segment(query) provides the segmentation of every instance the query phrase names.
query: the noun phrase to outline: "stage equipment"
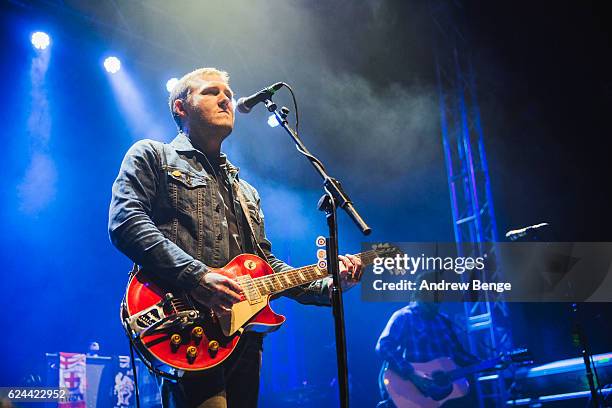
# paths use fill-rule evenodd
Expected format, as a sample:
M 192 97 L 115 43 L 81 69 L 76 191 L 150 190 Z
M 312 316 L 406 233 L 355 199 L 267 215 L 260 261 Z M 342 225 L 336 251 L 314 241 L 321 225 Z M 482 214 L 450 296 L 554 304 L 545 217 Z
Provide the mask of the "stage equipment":
M 32 34 L 31 39 L 32 45 L 38 50 L 43 50 L 47 48 L 50 44 L 50 38 L 48 34 L 43 32 L 38 31 Z
M 169 93 L 172 92 L 172 91 L 178 82 L 179 81 L 178 78 L 172 77 L 174 78 L 170 78 L 166 83 L 166 88 Z
M 602 407 L 598 388 L 602 385 L 598 380 L 597 386 L 595 383 L 595 378 L 598 374 L 592 364 L 592 355 L 587 337 L 582 327 L 581 319 L 579 313 L 579 308 L 578 303 L 572 303 L 572 312 L 574 319 L 573 332 L 576 337 L 576 341 L 579 346 L 585 367 L 586 377 L 591 395 L 591 403 L 593 408 L 598 408 Z
M 279 82 L 265 88 L 254 94 L 250 96 L 246 97 L 239 98 L 236 105 L 237 110 L 242 113 L 249 113 L 253 107 L 259 103 L 263 102 L 268 99 L 270 99 L 275 92 L 282 88 L 286 84 Z
M 505 235 L 506 238 L 511 241 L 539 241 L 539 234 L 541 228 L 549 226 L 549 223 L 541 223 L 522 228 L 508 231 Z
M 446 0 L 432 0 L 428 2 L 436 28 L 436 45 L 434 49 L 438 87 L 441 129 L 457 251 L 459 256 L 487 257 L 489 261 L 486 276 L 462 275 L 467 279 L 475 278 L 490 282 L 504 282 L 503 272 L 495 260 L 498 254 L 496 243 L 498 239 L 492 192 L 478 101 L 475 76 L 470 59 L 471 52 L 467 30 L 460 24 L 461 2 Z M 464 303 L 465 324 L 467 328 L 470 353 L 485 358 L 494 358 L 498 353 L 512 349 L 511 327 L 508 308 L 505 303 L 503 293 L 483 291 L 477 292 Z M 482 384 L 475 382 L 480 408 L 491 406 L 503 406 L 506 400 L 505 383 L 501 380 Z
M 569 359 L 561 360 L 530 368 L 521 368 L 516 371 L 514 378 L 514 385 L 511 392 L 512 396 L 506 403 L 510 406 L 573 406 L 586 407 L 589 400 L 591 407 L 593 402 L 592 394 L 585 376 L 586 371 L 583 356 Z M 592 369 L 597 371 L 601 387 L 599 398 L 600 406 L 610 406 L 612 375 L 612 353 L 592 355 Z M 491 380 L 491 376 L 482 377 L 483 381 Z
M 276 127 L 280 125 L 277 120 L 275 116 L 273 114 L 269 116 L 267 122 L 270 127 Z
M 120 60 L 116 57 L 114 56 L 110 56 L 112 57 L 107 57 L 104 61 L 103 65 L 107 72 L 113 74 L 117 73 L 120 69 L 121 68 L 121 64 Z
M 85 358 L 85 377 L 86 383 L 84 399 L 85 406 L 89 408 L 111 408 L 120 407 L 129 408 L 137 406 L 135 390 L 133 366 L 129 356 L 118 355 L 110 356 L 93 356 L 88 354 Z M 156 379 L 148 373 L 146 368 L 138 358 L 134 363 L 138 373 L 141 403 L 148 408 L 161 408 L 161 400 Z M 37 385 L 41 386 L 58 387 L 61 367 L 60 354 L 66 353 L 46 353 L 46 380 Z M 77 376 L 68 374 L 64 381 L 69 385 L 76 386 Z M 51 404 L 42 404 L 43 407 L 52 406 Z M 57 408 L 57 403 L 52 405 Z

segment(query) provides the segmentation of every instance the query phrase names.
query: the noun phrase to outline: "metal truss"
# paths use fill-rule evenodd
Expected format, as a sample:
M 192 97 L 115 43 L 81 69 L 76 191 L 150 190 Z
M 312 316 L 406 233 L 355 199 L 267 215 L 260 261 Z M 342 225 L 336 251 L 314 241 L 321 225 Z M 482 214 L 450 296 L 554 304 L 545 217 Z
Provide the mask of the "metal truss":
M 493 282 L 503 281 L 502 272 L 497 264 L 497 233 L 487 160 L 485 152 L 484 137 L 477 98 L 477 92 L 469 45 L 456 20 L 460 14 L 461 4 L 456 1 L 432 1 L 430 3 L 432 16 L 436 27 L 436 47 L 435 51 L 442 136 L 451 202 L 454 232 L 459 256 L 485 257 L 487 268 L 483 274 L 466 276 L 465 279 L 476 278 L 482 281 Z M 464 306 L 469 344 L 472 353 L 482 359 L 492 358 L 511 347 L 512 342 L 508 310 L 501 293 L 480 291 L 473 293 Z M 502 375 L 479 376 L 475 385 L 480 407 L 506 406 L 507 394 L 506 385 Z

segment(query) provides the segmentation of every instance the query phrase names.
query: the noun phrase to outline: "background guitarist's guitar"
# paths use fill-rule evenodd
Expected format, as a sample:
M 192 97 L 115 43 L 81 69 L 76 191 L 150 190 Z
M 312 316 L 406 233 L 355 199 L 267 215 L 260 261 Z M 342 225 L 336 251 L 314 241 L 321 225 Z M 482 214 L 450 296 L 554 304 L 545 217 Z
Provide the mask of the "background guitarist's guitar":
M 166 377 L 181 377 L 185 372 L 206 370 L 223 362 L 234 350 L 244 330 L 267 332 L 276 330 L 284 323 L 285 317 L 272 311 L 269 304 L 271 296 L 284 291 L 328 276 L 327 270 L 312 265 L 277 273 L 260 257 L 250 254 L 242 254 L 233 259 L 225 267 L 211 270 L 236 280 L 243 289 L 243 299 L 234 305 L 229 313 L 218 315 L 196 303 L 185 293 L 166 290 L 161 284 L 143 271 L 136 271 L 130 278 L 121 309 L 121 316 L 124 328 L 143 361 L 151 371 Z M 364 266 L 370 264 L 377 257 L 393 256 L 397 252 L 396 248 L 383 244 L 370 251 L 358 254 Z
M 404 378 L 387 366 L 382 376 L 383 385 L 397 408 L 437 408 L 449 400 L 459 398 L 468 394 L 469 384 L 465 377 L 471 374 L 494 369 L 499 371 L 512 363 L 531 363 L 530 353 L 525 349 L 517 349 L 494 359 L 481 362 L 474 365 L 459 368 L 450 358 L 444 357 L 435 359 L 425 363 L 410 363 L 414 368 L 414 373 Z

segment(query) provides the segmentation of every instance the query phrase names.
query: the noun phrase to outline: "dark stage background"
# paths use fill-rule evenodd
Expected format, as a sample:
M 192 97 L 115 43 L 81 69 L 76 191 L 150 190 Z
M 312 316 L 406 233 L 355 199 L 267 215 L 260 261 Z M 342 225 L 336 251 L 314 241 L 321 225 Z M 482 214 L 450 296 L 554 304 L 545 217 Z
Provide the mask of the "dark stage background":
M 452 217 L 442 149 L 433 54 L 434 27 L 426 1 L 242 2 L 136 2 L 20 1 L 3 2 L 0 29 L 2 39 L 0 75 L 4 96 L 0 111 L 3 167 L 1 187 L 2 335 L 0 339 L 0 385 L 18 385 L 41 365 L 43 352 L 84 351 L 90 341 L 100 341 L 103 354 L 127 354 L 128 348 L 117 316 L 130 262 L 109 243 L 106 227 L 110 188 L 124 154 L 131 144 L 144 137 L 168 141 L 176 134 L 167 106 L 166 80 L 201 66 L 216 66 L 230 72 L 235 93 L 243 96 L 275 81 L 287 81 L 297 90 L 303 139 L 341 180 L 374 230 L 371 241 L 453 241 Z M 471 41 L 499 232 L 544 221 L 552 224 L 556 241 L 606 241 L 611 240 L 609 146 L 612 89 L 608 14 L 599 2 L 465 2 L 455 11 Z M 277 255 L 295 265 L 314 262 L 314 238 L 327 228 L 315 207 L 319 194 L 319 181 L 280 130 L 268 128 L 263 107 L 238 118 L 235 131 L 223 147 L 244 177 L 261 191 L 268 233 Z M 295 395 L 295 389 L 313 390 L 312 405 L 329 406 L 334 401 L 335 353 L 332 321 L 329 309 L 302 306 L 282 298 L 273 306 L 289 317 L 286 326 L 266 339 L 262 380 L 262 406 L 284 406 L 278 394 Z M 357 289 L 347 294 L 345 302 L 352 401 L 358 406 L 374 406 L 378 397 L 376 379 L 380 363 L 372 348 L 391 313 L 404 305 L 363 303 Z M 572 343 L 568 305 L 559 304 L 512 305 L 515 344 L 531 347 L 538 363 L 579 355 Z M 587 326 L 596 354 L 612 349 L 609 305 L 586 305 Z M 50 33 L 52 42 L 46 75 L 32 65 L 36 55 L 28 38 L 36 29 Z M 358 252 L 362 238 L 342 215 L 341 252 Z M 113 78 L 103 70 L 101 61 L 111 53 L 122 58 L 123 69 Z M 289 105 L 286 94 L 276 100 Z

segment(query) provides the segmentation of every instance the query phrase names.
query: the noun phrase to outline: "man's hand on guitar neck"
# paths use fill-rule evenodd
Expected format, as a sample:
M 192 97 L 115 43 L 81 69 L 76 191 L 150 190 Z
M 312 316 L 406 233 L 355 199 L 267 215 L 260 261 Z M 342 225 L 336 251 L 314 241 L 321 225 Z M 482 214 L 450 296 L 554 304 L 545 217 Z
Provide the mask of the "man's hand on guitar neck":
M 199 282 L 199 286 L 191 291 L 192 298 L 203 305 L 213 310 L 217 315 L 227 313 L 231 308 L 233 304 L 242 300 L 241 296 L 242 290 L 239 284 L 232 279 L 218 273 L 212 272 L 207 272 Z
M 339 255 L 340 275 L 342 290 L 346 291 L 358 284 L 362 276 L 363 271 L 363 267 L 362 262 L 360 258 L 354 255 L 345 254 L 345 256 Z

